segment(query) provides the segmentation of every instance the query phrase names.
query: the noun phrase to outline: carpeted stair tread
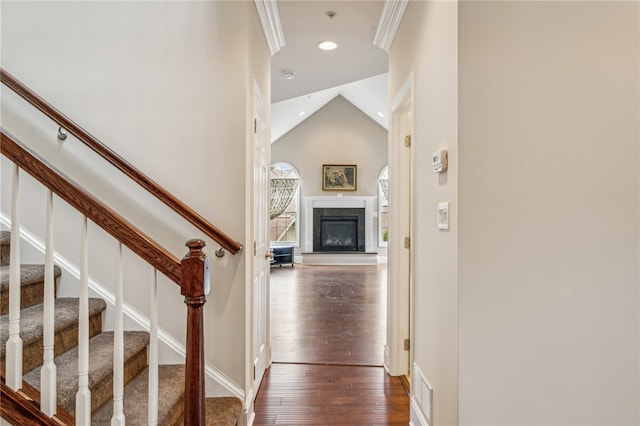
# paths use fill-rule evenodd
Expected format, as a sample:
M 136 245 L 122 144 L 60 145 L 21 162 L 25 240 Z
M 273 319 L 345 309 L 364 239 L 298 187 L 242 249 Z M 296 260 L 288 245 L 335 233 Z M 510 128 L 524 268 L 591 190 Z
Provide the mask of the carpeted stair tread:
M 21 289 L 20 304 L 22 309 L 42 303 L 44 292 L 44 265 L 25 265 L 20 265 L 20 283 Z M 9 296 L 10 265 L 0 266 L 0 315 L 8 314 Z M 58 266 L 54 266 L 54 276 L 56 283 L 61 274 L 61 270 Z
M 44 264 L 38 264 L 32 265 L 30 264 L 22 264 L 20 270 L 20 277 L 21 285 L 24 286 L 30 285 L 44 280 Z M 0 266 L 0 288 L 3 291 L 8 291 L 9 281 L 9 265 Z M 60 266 L 54 265 L 54 275 L 57 280 L 61 275 L 61 271 Z
M 158 406 L 158 425 L 173 425 L 181 422 L 184 406 L 183 396 L 184 388 L 184 365 L 159 365 L 158 370 L 159 381 L 158 392 L 159 397 Z M 147 425 L 148 415 L 148 368 L 147 368 L 126 386 L 124 392 L 124 409 L 126 425 Z M 110 401 L 99 410 L 93 414 L 91 422 L 92 426 L 110 426 L 113 412 L 113 401 Z
M 207 398 L 205 403 L 206 407 L 206 424 L 209 426 L 235 426 L 239 419 L 243 409 L 242 403 L 237 397 L 218 397 L 216 398 Z
M 182 392 L 184 388 L 184 365 L 159 365 L 159 395 L 158 424 L 165 425 L 182 424 L 183 403 Z M 125 420 L 128 425 L 146 425 L 148 418 L 148 369 L 144 370 L 137 378 L 133 380 L 125 387 L 124 402 Z M 242 403 L 238 398 L 232 397 L 206 398 L 206 425 L 211 426 L 235 426 L 242 412 Z M 111 401 L 92 416 L 92 426 L 106 426 L 110 425 L 113 409 L 113 402 Z M 177 423 L 174 421 L 178 415 Z
M 23 343 L 23 348 L 36 341 L 42 339 L 43 333 L 43 303 L 21 310 L 20 319 L 20 333 Z M 78 322 L 79 298 L 59 298 L 55 300 L 55 333 L 57 334 L 62 330 Z M 9 319 L 7 314 L 0 317 L 0 341 L 2 345 L 0 349 L 0 357 L 4 358 L 6 347 L 6 342 L 9 337 Z M 89 315 L 91 316 L 106 310 L 106 304 L 103 299 L 95 298 L 89 298 Z
M 99 408 L 106 400 L 98 402 L 94 401 L 94 397 L 97 397 L 95 387 L 107 380 L 111 382 L 113 366 L 113 332 L 106 332 L 98 335 L 89 340 L 89 387 L 92 391 L 92 410 Z M 76 347 L 54 359 L 57 369 L 57 388 L 58 404 L 71 414 L 75 413 L 75 398 L 78 388 L 78 348 Z M 146 365 L 146 350 L 149 340 L 148 333 L 139 331 L 126 331 L 124 335 L 124 355 L 125 363 L 139 354 L 144 353 L 144 362 Z M 40 391 L 40 369 L 36 369 L 24 376 L 24 380 Z M 130 373 L 135 376 L 139 371 Z

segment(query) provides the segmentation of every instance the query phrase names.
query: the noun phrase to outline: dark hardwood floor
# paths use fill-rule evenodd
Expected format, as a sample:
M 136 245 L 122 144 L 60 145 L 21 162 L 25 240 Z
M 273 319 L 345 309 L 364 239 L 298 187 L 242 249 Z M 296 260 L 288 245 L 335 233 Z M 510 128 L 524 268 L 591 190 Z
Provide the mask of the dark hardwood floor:
M 271 275 L 271 332 L 273 364 L 267 371 L 255 401 L 256 417 L 253 424 L 257 426 L 278 424 L 311 425 L 407 425 L 409 421 L 409 399 L 399 379 L 388 375 L 381 366 L 386 333 L 386 266 L 305 266 L 297 265 L 293 268 L 273 268 Z
M 361 365 L 382 365 L 386 332 L 386 265 L 362 266 L 311 266 L 297 265 L 293 268 L 273 268 L 271 272 L 271 326 L 272 362 Z
M 272 364 L 261 386 L 255 402 L 256 417 L 253 424 L 257 426 L 286 424 L 293 425 L 405 425 L 409 424 L 409 399 L 398 378 L 388 376 L 382 367 L 293 364 Z

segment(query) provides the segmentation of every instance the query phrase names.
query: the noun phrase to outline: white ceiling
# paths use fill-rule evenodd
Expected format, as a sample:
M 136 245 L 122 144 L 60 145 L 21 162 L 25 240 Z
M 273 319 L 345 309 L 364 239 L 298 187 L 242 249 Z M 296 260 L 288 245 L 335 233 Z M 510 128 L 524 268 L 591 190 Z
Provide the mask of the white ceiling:
M 387 130 L 387 97 L 388 73 L 380 75 L 301 96 L 272 104 L 271 142 L 275 141 L 306 119 L 337 96 L 342 96 Z
M 284 37 L 284 45 L 272 58 L 272 143 L 315 112 L 336 96 L 342 95 L 386 129 L 388 55 L 383 49 L 374 46 L 373 42 L 383 9 L 384 1 L 338 1 L 278 0 L 277 7 Z M 338 48 L 332 51 L 322 51 L 317 46 L 318 42 L 329 40 L 338 43 Z M 296 72 L 295 78 L 288 80 L 282 75 L 283 70 Z M 326 16 L 328 11 L 337 12 L 333 19 Z M 379 112 L 385 116 L 380 118 Z

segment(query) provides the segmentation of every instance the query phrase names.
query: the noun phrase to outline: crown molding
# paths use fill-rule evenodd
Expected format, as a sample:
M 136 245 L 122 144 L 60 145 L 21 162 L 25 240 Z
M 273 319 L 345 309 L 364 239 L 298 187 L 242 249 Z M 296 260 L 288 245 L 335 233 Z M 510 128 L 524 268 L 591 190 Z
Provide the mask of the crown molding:
M 379 47 L 388 52 L 392 44 L 405 12 L 409 0 L 386 0 L 383 9 L 373 43 L 374 45 Z
M 277 7 L 276 0 L 255 0 L 256 7 L 262 27 L 270 52 L 272 56 L 280 50 L 285 44 L 284 36 Z

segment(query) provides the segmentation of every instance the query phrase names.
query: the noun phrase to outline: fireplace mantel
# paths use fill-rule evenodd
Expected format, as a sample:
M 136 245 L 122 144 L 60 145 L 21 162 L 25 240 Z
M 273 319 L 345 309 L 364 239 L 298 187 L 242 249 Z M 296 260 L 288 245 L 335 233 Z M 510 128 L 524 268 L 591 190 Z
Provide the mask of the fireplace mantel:
M 373 213 L 377 198 L 372 196 L 308 196 L 302 198 L 302 216 L 304 220 L 302 248 L 305 252 L 309 253 L 313 252 L 313 208 L 365 208 L 365 250 L 370 253 L 375 251 L 373 241 Z

